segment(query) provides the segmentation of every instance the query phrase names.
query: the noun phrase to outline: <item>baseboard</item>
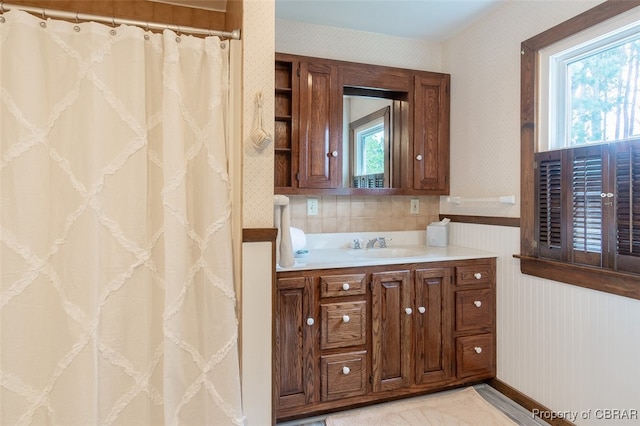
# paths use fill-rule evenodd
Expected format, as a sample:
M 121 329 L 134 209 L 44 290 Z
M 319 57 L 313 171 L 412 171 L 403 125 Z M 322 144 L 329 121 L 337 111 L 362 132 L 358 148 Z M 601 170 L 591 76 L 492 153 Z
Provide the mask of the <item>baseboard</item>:
M 568 420 L 562 418 L 551 410 L 512 387 L 498 379 L 495 378 L 485 382 L 490 386 L 523 407 L 528 410 L 533 414 L 538 413 L 539 418 L 553 426 L 575 426 L 575 424 Z

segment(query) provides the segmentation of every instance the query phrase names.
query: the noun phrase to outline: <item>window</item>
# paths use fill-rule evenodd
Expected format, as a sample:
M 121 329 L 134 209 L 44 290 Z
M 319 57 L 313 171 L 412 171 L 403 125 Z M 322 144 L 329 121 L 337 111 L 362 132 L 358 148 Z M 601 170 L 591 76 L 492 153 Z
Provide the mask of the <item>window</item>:
M 621 295 L 640 299 L 640 171 L 640 27 L 638 23 L 640 1 L 614 1 L 610 0 L 522 43 L 522 67 L 521 130 L 522 153 L 521 266 L 524 273 Z M 598 35 L 590 30 L 606 20 L 606 31 Z M 583 38 L 589 34 L 591 42 Z
M 384 173 L 385 147 L 384 126 L 384 122 L 381 118 L 371 122 L 364 126 L 355 130 L 356 150 L 357 154 L 356 161 L 356 171 L 357 175 Z
M 611 142 L 640 136 L 640 18 L 637 13 L 626 13 L 616 19 L 608 21 L 579 35 L 556 43 L 540 51 L 540 71 L 541 127 L 545 130 L 539 141 L 541 151 L 590 144 Z
M 389 186 L 390 166 L 390 124 L 391 110 L 390 106 L 386 106 L 349 123 L 350 146 L 353 147 L 352 158 L 352 164 L 353 188 L 381 188 Z

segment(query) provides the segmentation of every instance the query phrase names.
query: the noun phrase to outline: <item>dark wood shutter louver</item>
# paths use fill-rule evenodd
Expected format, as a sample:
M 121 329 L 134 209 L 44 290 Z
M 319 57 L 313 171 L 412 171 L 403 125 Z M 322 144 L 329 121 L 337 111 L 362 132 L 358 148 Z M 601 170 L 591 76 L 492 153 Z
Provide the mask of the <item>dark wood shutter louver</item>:
M 538 244 L 540 256 L 559 260 L 562 256 L 562 233 L 561 235 L 562 215 L 562 173 L 561 160 L 560 156 L 552 153 L 545 153 L 538 157 L 538 203 L 539 233 Z
M 582 149 L 571 150 L 571 189 L 572 209 L 571 213 L 572 223 L 571 244 L 572 260 L 577 263 L 600 266 L 602 261 L 603 223 L 603 202 L 608 199 L 603 197 L 603 155 L 600 147 Z
M 616 265 L 616 269 L 640 273 L 640 142 L 620 145 L 615 155 L 616 197 Z

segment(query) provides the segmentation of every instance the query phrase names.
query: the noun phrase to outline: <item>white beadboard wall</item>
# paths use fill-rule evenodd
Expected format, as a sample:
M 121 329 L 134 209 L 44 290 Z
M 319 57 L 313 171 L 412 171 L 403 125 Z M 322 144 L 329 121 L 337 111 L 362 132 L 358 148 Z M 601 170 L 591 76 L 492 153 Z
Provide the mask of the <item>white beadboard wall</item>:
M 554 411 L 578 413 L 577 425 L 640 425 L 640 301 L 607 294 L 521 274 L 519 261 L 512 256 L 519 251 L 519 228 L 459 223 L 451 222 L 450 227 L 450 244 L 492 251 L 498 254 L 497 267 L 497 352 L 498 378 Z M 607 410 L 636 410 L 635 418 L 614 421 L 604 418 Z

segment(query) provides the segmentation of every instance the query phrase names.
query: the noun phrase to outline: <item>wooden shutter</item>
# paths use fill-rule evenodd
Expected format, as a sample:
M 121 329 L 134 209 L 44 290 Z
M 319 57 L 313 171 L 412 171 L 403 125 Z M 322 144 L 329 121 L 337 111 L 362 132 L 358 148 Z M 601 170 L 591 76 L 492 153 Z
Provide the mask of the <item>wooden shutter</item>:
M 616 269 L 633 272 L 640 273 L 640 140 L 630 142 L 618 143 L 613 146 L 615 152 L 613 156 L 615 163 L 616 208 Z
M 562 164 L 560 151 L 553 151 L 536 154 L 537 171 L 536 178 L 536 193 L 538 205 L 537 223 L 539 256 L 558 260 L 562 258 L 563 241 L 562 234 Z
M 606 193 L 603 189 L 603 166 L 604 160 L 602 146 L 578 148 L 564 151 L 570 156 L 571 172 L 571 211 L 569 215 L 571 219 L 571 262 L 596 266 L 602 266 L 603 228 L 603 203 L 606 199 Z

